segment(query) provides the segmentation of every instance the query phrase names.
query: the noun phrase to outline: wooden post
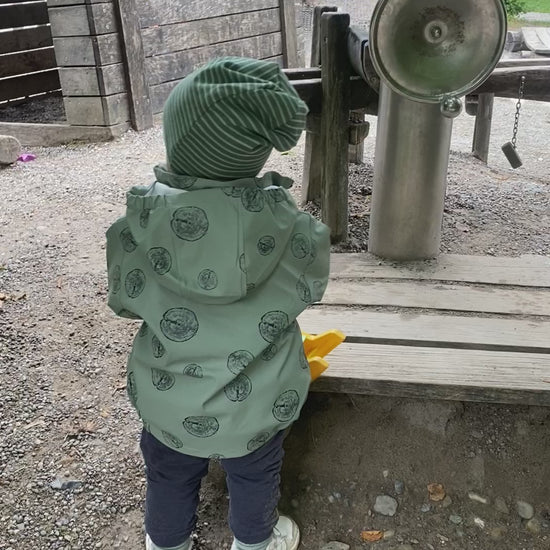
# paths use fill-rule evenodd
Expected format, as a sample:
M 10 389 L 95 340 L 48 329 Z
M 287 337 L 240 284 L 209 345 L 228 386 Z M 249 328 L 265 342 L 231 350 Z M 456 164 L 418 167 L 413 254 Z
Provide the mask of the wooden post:
M 362 164 L 363 160 L 364 150 L 364 139 L 360 140 L 360 143 L 354 144 L 350 137 L 348 152 L 348 162 L 355 164 Z M 352 110 L 349 115 L 350 123 L 350 133 L 351 131 L 352 125 L 362 125 L 366 124 L 365 119 L 364 110 Z
M 321 69 L 323 102 L 321 124 L 321 141 L 323 146 L 322 209 L 322 220 L 331 228 L 331 239 L 334 243 L 346 240 L 348 236 L 348 158 L 350 95 L 350 84 L 351 66 L 348 58 L 347 47 L 347 37 L 350 20 L 349 13 L 324 13 L 321 18 L 321 42 L 322 62 Z
M 122 53 L 124 62 L 132 127 L 138 131 L 153 127 L 153 117 L 148 85 L 145 73 L 145 60 L 141 34 L 141 28 L 135 0 L 115 0 L 117 14 L 121 35 Z
M 494 94 L 479 94 L 478 101 L 472 149 L 473 155 L 487 164 L 493 111 Z
M 306 135 L 303 170 L 302 189 L 301 199 L 303 204 L 309 201 L 320 199 L 321 195 L 322 165 L 322 145 L 320 136 L 309 132 Z M 312 39 L 310 67 L 319 67 L 321 64 L 321 46 L 320 42 L 321 24 L 321 17 L 323 13 L 332 12 L 336 12 L 338 7 L 318 7 L 314 8 L 312 23 Z
M 283 49 L 283 62 L 285 67 L 292 68 L 297 66 L 298 52 L 298 43 L 296 27 L 296 16 L 294 0 L 279 0 L 279 5 L 281 20 L 281 26 Z

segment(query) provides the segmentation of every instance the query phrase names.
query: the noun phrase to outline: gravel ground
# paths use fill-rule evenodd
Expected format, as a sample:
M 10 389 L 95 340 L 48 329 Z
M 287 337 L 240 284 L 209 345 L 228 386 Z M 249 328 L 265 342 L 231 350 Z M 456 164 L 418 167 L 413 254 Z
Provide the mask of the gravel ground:
M 38 159 L 0 170 L 3 200 L 0 221 L 0 550 L 119 548 L 133 550 L 143 547 L 142 512 L 144 477 L 138 446 L 138 423 L 125 395 L 125 362 L 135 324 L 112 317 L 105 304 L 104 231 L 123 210 L 124 192 L 132 185 L 150 182 L 152 165 L 163 158 L 160 128 L 138 134 L 130 132 L 116 142 L 32 150 Z M 445 404 L 403 400 L 313 396 L 288 443 L 282 508 L 292 510 L 304 529 L 303 548 L 318 550 L 324 541 L 338 539 L 360 549 L 359 531 L 379 526 L 390 534 L 377 548 L 540 550 L 550 548 L 549 410 L 518 407 Z M 456 122 L 443 233 L 443 251 L 455 253 L 508 255 L 550 253 L 550 106 L 525 102 L 518 142 L 525 164 L 520 170 L 510 171 L 498 149 L 511 132 L 514 102 L 499 99 L 495 113 L 494 135 L 489 168 L 469 157 L 473 119 L 463 115 Z M 197 549 L 202 550 L 229 548 L 230 538 L 225 524 L 226 494 L 219 468 L 214 464 L 201 501 Z M 351 244 L 346 248 L 363 251 L 366 244 L 374 141 L 371 134 L 366 144 L 365 165 L 351 168 Z M 290 155 L 273 154 L 267 166 L 300 180 L 303 142 Z M 426 484 L 432 481 L 444 482 L 454 506 L 445 508 L 427 499 Z M 376 495 L 392 495 L 400 504 L 395 519 L 373 512 Z M 534 506 L 534 521 L 522 520 L 516 509 L 518 499 Z M 487 506 L 467 496 L 472 489 L 488 500 Z M 405 494 L 399 496 L 393 482 L 403 482 Z M 508 513 L 499 511 L 498 498 L 504 499 Z

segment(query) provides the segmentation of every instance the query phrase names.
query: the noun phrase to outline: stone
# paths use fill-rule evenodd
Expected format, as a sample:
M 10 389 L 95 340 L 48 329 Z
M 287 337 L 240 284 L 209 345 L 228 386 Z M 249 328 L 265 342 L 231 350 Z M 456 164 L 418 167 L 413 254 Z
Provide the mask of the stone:
M 404 490 L 404 482 L 400 480 L 395 480 L 394 483 L 394 489 L 396 494 L 399 495 L 403 494 Z
M 538 519 L 534 518 L 533 518 L 526 522 L 526 529 L 532 534 L 536 535 L 540 534 L 541 530 L 541 524 Z
M 532 505 L 524 501 L 517 501 L 516 506 L 517 512 L 520 517 L 524 519 L 529 520 L 534 517 L 534 509 Z
M 499 496 L 500 497 L 496 497 L 494 503 L 495 509 L 504 514 L 508 515 L 509 513 L 509 509 L 504 498 Z
M 458 525 L 462 524 L 463 520 L 461 516 L 455 514 L 451 514 L 449 517 L 449 521 L 454 524 L 457 525 Z
M 395 531 L 391 529 L 389 530 L 384 531 L 383 540 L 389 540 L 395 537 Z
M 15 163 L 21 153 L 21 145 L 19 141 L 14 137 L 6 135 L 0 135 L 0 165 L 7 165 Z
M 321 550 L 349 550 L 350 546 L 347 544 L 341 542 L 335 541 L 331 541 L 322 547 Z
M 488 500 L 474 492 L 469 491 L 468 496 L 470 500 L 484 504 L 488 504 Z
M 492 539 L 497 540 L 502 539 L 506 533 L 506 527 L 502 526 L 497 526 L 499 527 L 494 527 L 490 529 L 489 534 Z
M 376 512 L 382 515 L 389 516 L 394 516 L 396 512 L 398 507 L 398 503 L 393 497 L 386 495 L 378 495 L 373 508 L 375 512 Z
M 57 490 L 62 490 L 77 489 L 84 485 L 82 481 L 59 478 L 56 478 L 50 485 L 51 488 Z
M 447 508 L 451 506 L 453 502 L 451 497 L 448 495 L 446 495 L 442 502 L 442 506 L 445 508 Z
M 424 513 L 426 513 L 430 511 L 431 510 L 431 506 L 427 503 L 424 503 L 421 508 L 421 512 Z
M 482 519 L 478 517 L 475 517 L 474 520 L 474 524 L 481 529 L 484 529 L 485 527 L 485 521 Z

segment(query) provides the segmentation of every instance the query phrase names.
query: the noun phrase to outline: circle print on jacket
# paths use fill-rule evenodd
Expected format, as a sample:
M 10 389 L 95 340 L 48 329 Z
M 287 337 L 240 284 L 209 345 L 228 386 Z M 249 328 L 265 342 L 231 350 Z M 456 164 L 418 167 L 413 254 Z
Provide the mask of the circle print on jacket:
M 152 211 L 148 208 L 146 208 L 141 211 L 139 218 L 139 223 L 142 228 L 146 228 L 148 224 L 149 221 L 150 211 Z
M 142 292 L 145 286 L 146 280 L 144 272 L 140 269 L 134 269 L 128 273 L 125 279 L 125 288 L 127 295 L 131 298 L 135 298 L 139 296 Z
M 298 295 L 302 301 L 309 305 L 312 301 L 311 291 L 306 281 L 304 276 L 302 275 L 299 279 L 296 285 L 296 288 Z
M 191 206 L 178 208 L 174 213 L 171 222 L 171 227 L 174 232 L 180 239 L 188 241 L 195 241 L 201 238 L 207 233 L 209 226 L 209 222 L 205 211 L 198 207 Z
M 281 311 L 270 311 L 262 316 L 259 326 L 259 332 L 263 339 L 271 343 L 275 341 L 280 334 L 284 331 L 288 324 L 288 315 Z
M 224 387 L 224 391 L 226 396 L 230 401 L 235 402 L 240 402 L 245 400 L 250 394 L 252 390 L 252 385 L 250 380 L 247 376 L 243 374 L 239 374 L 237 377 Z
M 164 355 L 166 350 L 156 335 L 153 335 L 151 342 L 152 346 L 153 355 L 155 358 L 159 358 L 163 356 Z
M 244 350 L 238 350 L 228 355 L 227 366 L 228 368 L 233 374 L 238 375 L 252 362 L 254 358 L 251 352 Z
M 163 437 L 170 447 L 179 448 L 183 447 L 183 444 L 181 440 L 175 436 L 163 430 L 162 433 Z
M 210 437 L 216 434 L 219 429 L 219 425 L 218 421 L 215 417 L 203 416 L 191 416 L 184 419 L 183 426 L 187 432 L 194 436 L 203 438 Z
M 173 387 L 175 380 L 174 376 L 170 373 L 160 369 L 152 368 L 152 382 L 156 389 L 160 391 L 166 391 Z
M 195 336 L 199 328 L 199 324 L 195 314 L 189 309 L 183 307 L 181 308 L 173 308 L 165 312 L 160 323 L 160 327 L 163 334 L 170 340 L 180 342 L 187 341 Z
M 269 255 L 274 250 L 275 246 L 275 241 L 274 237 L 269 235 L 265 235 L 258 240 L 257 247 L 259 254 L 263 256 Z
M 292 419 L 298 408 L 299 404 L 299 394 L 294 390 L 289 390 L 282 393 L 275 402 L 272 411 L 273 415 L 279 422 L 286 422 Z
M 137 244 L 133 237 L 132 233 L 128 227 L 127 227 L 121 231 L 120 236 L 122 246 L 125 251 L 129 253 L 134 251 L 137 247 Z
M 189 376 L 193 378 L 203 378 L 203 370 L 201 366 L 193 363 L 193 364 L 186 365 L 183 370 L 183 374 Z
M 121 270 L 120 265 L 115 265 L 112 271 L 112 287 L 111 289 L 113 294 L 115 294 L 120 290 L 121 286 Z
M 213 270 L 209 269 L 204 269 L 199 273 L 198 278 L 198 283 L 201 288 L 208 291 L 215 289 L 218 285 L 218 278 L 216 274 Z
M 251 212 L 259 212 L 263 210 L 265 202 L 265 199 L 263 190 L 258 188 L 246 188 L 243 192 L 241 197 L 241 201 L 245 209 Z
M 310 244 L 310 240 L 302 233 L 297 233 L 292 237 L 291 244 L 291 249 L 292 253 L 296 258 L 301 259 L 306 257 L 310 252 L 311 248 Z
M 170 254 L 168 250 L 162 247 L 154 247 L 148 250 L 147 255 L 153 269 L 157 274 L 162 275 L 166 274 L 170 270 L 172 266 L 172 259 Z
M 127 393 L 130 401 L 134 407 L 136 406 L 138 394 L 137 391 L 137 386 L 135 380 L 135 375 L 133 372 L 129 372 L 127 376 Z
M 247 445 L 247 449 L 252 452 L 258 449 L 264 445 L 270 439 L 271 435 L 269 432 L 262 432 L 257 435 L 249 441 Z

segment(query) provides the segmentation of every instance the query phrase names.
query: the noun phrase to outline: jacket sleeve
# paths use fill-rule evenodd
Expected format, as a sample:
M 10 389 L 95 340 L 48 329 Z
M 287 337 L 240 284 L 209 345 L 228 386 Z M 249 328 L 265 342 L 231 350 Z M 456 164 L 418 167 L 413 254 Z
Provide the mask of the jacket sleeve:
M 322 299 L 328 283 L 330 266 L 330 230 L 326 225 L 319 221 L 309 214 L 304 214 L 309 216 L 310 237 L 312 250 L 312 259 L 305 274 L 306 279 L 308 280 L 311 291 L 311 303 L 318 302 Z

